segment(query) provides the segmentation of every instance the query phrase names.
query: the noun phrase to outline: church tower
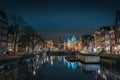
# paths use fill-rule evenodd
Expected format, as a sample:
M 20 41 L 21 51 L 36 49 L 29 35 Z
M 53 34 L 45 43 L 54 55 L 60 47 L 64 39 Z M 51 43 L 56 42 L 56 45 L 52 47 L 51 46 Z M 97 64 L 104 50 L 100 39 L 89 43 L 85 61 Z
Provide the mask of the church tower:
M 119 26 L 120 24 L 120 11 L 117 11 L 116 14 L 115 22 L 115 26 Z

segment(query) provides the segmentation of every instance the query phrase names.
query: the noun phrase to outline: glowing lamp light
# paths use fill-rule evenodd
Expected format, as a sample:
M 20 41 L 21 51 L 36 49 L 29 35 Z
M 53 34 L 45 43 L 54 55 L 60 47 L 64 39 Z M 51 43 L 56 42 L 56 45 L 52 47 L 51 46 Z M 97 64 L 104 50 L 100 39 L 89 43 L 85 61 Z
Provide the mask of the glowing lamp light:
M 118 47 L 114 47 L 115 51 L 117 48 Z
M 101 47 L 96 47 L 99 48 Z
M 13 51 L 10 47 L 9 51 Z
M 93 52 L 96 52 L 97 51 L 95 47 L 93 50 Z
M 107 47 L 106 49 L 108 50 L 110 48 Z

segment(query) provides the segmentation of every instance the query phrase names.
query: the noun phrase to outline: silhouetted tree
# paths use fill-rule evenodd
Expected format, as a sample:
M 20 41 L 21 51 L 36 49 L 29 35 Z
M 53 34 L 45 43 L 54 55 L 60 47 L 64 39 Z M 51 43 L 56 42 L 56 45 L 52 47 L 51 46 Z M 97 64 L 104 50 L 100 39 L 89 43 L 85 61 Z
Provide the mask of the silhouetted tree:
M 103 47 L 102 50 L 98 53 L 101 55 L 103 55 L 107 53 L 107 52 Z
M 27 42 L 28 48 L 29 49 L 30 46 L 32 49 L 32 54 L 34 51 L 34 49 L 36 41 L 37 33 L 35 29 L 30 26 L 28 26 L 24 28 L 23 32 L 24 38 L 26 41 L 24 42 Z M 23 41 L 24 41 L 24 40 L 23 39 Z M 28 51 L 29 51 L 30 50 L 28 50 Z
M 13 43 L 14 47 L 13 49 L 15 50 L 13 51 L 15 56 L 16 51 L 16 46 L 18 42 L 20 34 L 21 34 L 23 26 L 24 27 L 25 27 L 26 23 L 24 19 L 22 18 L 24 17 L 13 15 L 15 16 L 11 16 L 10 18 L 11 20 L 11 24 L 13 24 L 13 28 L 14 26 L 13 30 L 14 42 L 13 40 L 14 45 Z

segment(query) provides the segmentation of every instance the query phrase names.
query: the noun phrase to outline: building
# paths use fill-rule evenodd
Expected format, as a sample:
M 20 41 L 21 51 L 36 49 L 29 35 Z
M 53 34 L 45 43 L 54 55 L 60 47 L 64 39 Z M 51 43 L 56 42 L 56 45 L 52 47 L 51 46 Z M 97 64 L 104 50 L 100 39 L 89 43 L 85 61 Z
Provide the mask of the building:
M 14 30 L 13 32 L 14 28 L 11 24 L 11 26 L 8 26 L 8 51 L 13 51 L 14 49 L 13 50 L 14 42 L 13 44 L 14 38 Z
M 109 51 L 110 53 L 110 44 L 109 31 L 111 31 L 111 26 L 104 26 L 102 27 L 98 30 L 95 32 L 94 38 L 95 44 L 96 52 L 100 52 L 103 48 L 107 50 L 105 51 Z
M 59 50 L 63 50 L 64 49 L 64 45 L 61 37 L 59 37 L 58 42 L 58 46 Z
M 72 51 L 76 50 L 79 50 L 78 43 L 78 42 L 75 36 L 73 34 L 72 38 L 68 38 L 67 41 L 64 41 L 64 49 L 67 50 L 74 50 Z
M 79 49 L 81 52 L 82 49 L 82 45 L 83 47 L 82 42 L 82 37 L 80 37 L 78 44 Z
M 82 38 L 82 51 L 83 49 L 84 53 L 88 53 L 93 51 L 94 45 L 94 37 L 91 35 L 83 35 Z
M 0 53 L 6 52 L 7 50 L 7 35 L 8 31 L 7 33 L 8 26 L 7 28 L 8 24 L 8 20 L 6 14 L 4 12 L 0 11 Z
M 113 51 L 114 49 L 114 53 L 119 54 L 120 54 L 120 11 L 117 11 L 116 14 L 115 24 L 114 28 L 115 34 L 115 45 Z

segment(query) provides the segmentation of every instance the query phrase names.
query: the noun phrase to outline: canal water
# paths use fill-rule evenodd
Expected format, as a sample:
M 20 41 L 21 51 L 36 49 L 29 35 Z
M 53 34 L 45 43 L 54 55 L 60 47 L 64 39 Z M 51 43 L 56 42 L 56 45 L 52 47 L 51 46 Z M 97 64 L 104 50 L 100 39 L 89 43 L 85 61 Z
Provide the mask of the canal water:
M 30 59 L 26 59 L 24 60 L 20 63 L 16 62 L 7 64 L 0 65 L 0 80 L 120 80 L 120 73 L 110 68 L 106 68 L 97 64 L 84 64 L 80 62 L 70 62 L 65 59 L 65 56 L 47 56 L 40 58 L 41 59 L 35 58 L 32 62 Z

